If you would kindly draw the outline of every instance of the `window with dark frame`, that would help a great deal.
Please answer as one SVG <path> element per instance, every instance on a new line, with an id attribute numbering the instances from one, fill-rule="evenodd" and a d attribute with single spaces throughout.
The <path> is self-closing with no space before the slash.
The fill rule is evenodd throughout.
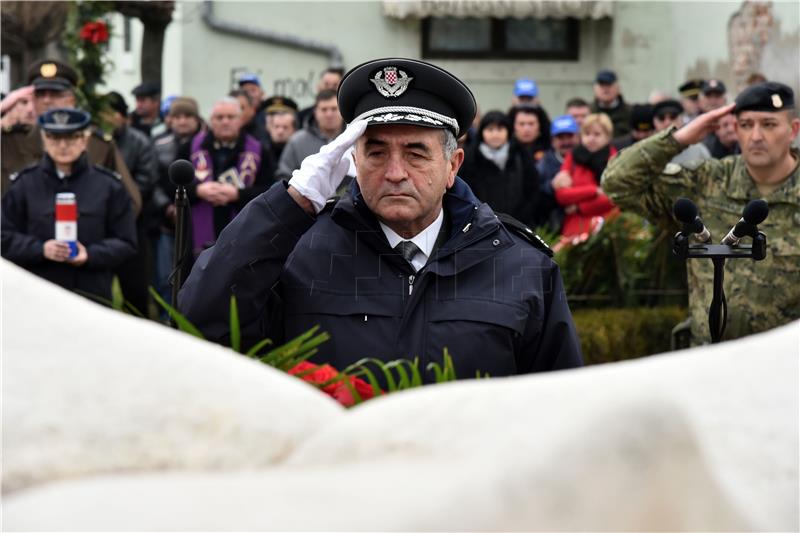
<path id="1" fill-rule="evenodd" d="M 578 60 L 579 24 L 578 19 L 537 19 L 457 18 L 453 17 L 433 18 L 429 17 L 422 20 L 422 54 L 424 58 L 485 59 Z"/>

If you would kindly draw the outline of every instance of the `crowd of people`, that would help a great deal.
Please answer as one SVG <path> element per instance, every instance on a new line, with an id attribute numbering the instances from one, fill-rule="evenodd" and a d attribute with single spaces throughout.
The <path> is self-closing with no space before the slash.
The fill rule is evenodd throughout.
<path id="1" fill-rule="evenodd" d="M 196 178 L 187 191 L 191 206 L 190 247 L 182 266 L 187 275 L 193 260 L 216 242 L 220 233 L 247 204 L 277 181 L 290 179 L 306 157 L 316 153 L 344 131 L 346 124 L 340 112 L 337 90 L 345 72 L 332 67 L 321 74 L 314 104 L 302 110 L 291 98 L 265 94 L 261 78 L 253 73 L 243 74 L 229 93 L 220 95 L 205 118 L 192 95 L 164 96 L 158 83 L 145 82 L 133 89 L 134 109 L 118 91 L 106 94 L 107 110 L 87 124 L 77 115 L 63 119 L 64 110 L 75 110 L 77 74 L 71 66 L 55 60 L 45 60 L 30 66 L 27 85 L 12 92 L 2 100 L 2 137 L 3 255 L 27 268 L 39 268 L 41 262 L 56 262 L 65 272 L 85 270 L 105 281 L 116 273 L 126 301 L 146 314 L 151 307 L 147 287 L 151 285 L 168 301 L 174 260 L 175 190 L 167 174 L 171 163 L 179 158 L 192 161 Z M 593 81 L 593 100 L 567 98 L 562 109 L 544 109 L 536 80 L 521 78 L 509 89 L 509 108 L 481 112 L 458 140 L 465 157 L 458 173 L 479 200 L 529 226 L 562 235 L 558 246 L 575 245 L 597 231 L 619 208 L 603 189 L 602 176 L 611 159 L 659 132 L 683 127 L 704 113 L 727 106 L 728 92 L 721 80 L 689 80 L 676 89 L 676 97 L 655 90 L 647 102 L 630 104 L 623 96 L 621 82 L 613 70 L 599 70 Z M 26 248 L 52 240 L 50 227 L 35 228 L 31 218 L 54 212 L 45 200 L 38 215 L 23 191 L 31 185 L 13 186 L 34 168 L 49 164 L 54 180 L 53 191 L 65 190 L 70 175 L 96 163 L 117 179 L 99 216 L 105 217 L 106 227 L 93 238 L 122 240 L 118 257 L 97 264 L 92 253 L 81 261 L 59 250 L 36 254 Z M 711 128 L 671 157 L 670 163 L 689 166 L 739 153 L 735 115 L 728 111 Z M 90 202 L 79 196 L 79 241 L 94 230 L 87 229 Z M 60 166 L 54 150 L 75 147 L 73 161 Z M 130 209 L 123 212 L 109 204 L 118 201 L 118 189 L 128 194 Z M 62 273 L 50 278 L 72 289 L 80 286 Z M 343 193 L 355 173 L 351 168 L 336 192 Z M 749 80 L 754 84 L 766 81 L 757 73 Z M 107 289 L 88 291 L 107 298 Z M 114 216 L 118 229 L 107 221 Z M 105 124 L 107 134 L 96 125 Z"/>

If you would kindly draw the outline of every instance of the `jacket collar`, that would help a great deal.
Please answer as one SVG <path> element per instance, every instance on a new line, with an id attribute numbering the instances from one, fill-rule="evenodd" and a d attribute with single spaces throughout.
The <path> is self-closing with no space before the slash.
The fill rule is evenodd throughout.
<path id="1" fill-rule="evenodd" d="M 72 165 L 72 172 L 64 178 L 67 179 L 80 174 L 88 168 L 88 160 L 86 152 L 85 150 Z M 61 178 L 58 177 L 58 173 L 54 162 L 48 154 L 44 153 L 41 162 L 41 166 L 47 175 L 51 176 L 61 182 Z"/>
<path id="2" fill-rule="evenodd" d="M 460 178 L 456 177 L 454 184 L 443 197 L 443 205 L 449 234 L 433 253 L 429 262 L 429 269 L 443 275 L 449 275 L 470 267 L 512 244 L 512 238 L 503 227 L 489 206 L 479 201 L 466 183 Z M 333 222 L 347 229 L 358 232 L 359 238 L 379 250 L 389 246 L 377 219 L 365 203 L 356 179 L 351 182 L 349 194 L 345 194 L 336 204 L 330 216 Z M 498 238 L 498 244 L 488 247 L 480 247 L 472 251 L 466 256 L 460 256 L 457 263 L 452 254 L 465 250 L 475 243 L 498 231 L 502 232 L 503 236 Z"/>

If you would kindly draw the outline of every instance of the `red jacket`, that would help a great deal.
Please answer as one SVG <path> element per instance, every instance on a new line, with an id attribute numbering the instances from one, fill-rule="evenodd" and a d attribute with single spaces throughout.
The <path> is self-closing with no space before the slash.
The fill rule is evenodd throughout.
<path id="1" fill-rule="evenodd" d="M 577 211 L 566 215 L 562 227 L 562 236 L 572 236 L 591 232 L 593 228 L 592 218 L 597 216 L 605 217 L 616 207 L 606 195 L 597 193 L 598 183 L 592 172 L 588 167 L 575 163 L 571 152 L 567 152 L 560 170 L 570 173 L 572 180 L 572 186 L 555 189 L 555 199 L 562 207 L 577 204 Z M 610 158 L 614 156 L 618 151 L 611 145 L 610 150 Z"/>

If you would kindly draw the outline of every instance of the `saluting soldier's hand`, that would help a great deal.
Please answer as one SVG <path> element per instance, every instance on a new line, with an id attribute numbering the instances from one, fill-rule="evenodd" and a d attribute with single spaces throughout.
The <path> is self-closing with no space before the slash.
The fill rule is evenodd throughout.
<path id="1" fill-rule="evenodd" d="M 327 200 L 335 195 L 336 190 L 344 178 L 350 166 L 350 157 L 344 155 L 363 134 L 367 126 L 367 122 L 362 119 L 351 124 L 335 139 L 328 144 L 322 147 L 318 153 L 310 155 L 303 160 L 301 167 L 293 172 L 292 177 L 289 181 L 289 192 L 298 203 L 306 209 L 313 208 L 315 213 L 319 213 L 324 207 Z M 303 199 L 307 200 L 312 206 L 305 206 Z M 296 193 L 303 197 L 298 199 Z"/>
<path id="2" fill-rule="evenodd" d="M 45 242 L 43 246 L 43 254 L 46 259 L 57 262 L 63 262 L 68 259 L 70 252 L 70 248 L 68 244 L 54 239 L 50 239 Z"/>
<path id="3" fill-rule="evenodd" d="M 717 129 L 717 123 L 718 119 L 730 113 L 735 108 L 735 102 L 717 109 L 715 109 L 700 115 L 672 134 L 675 140 L 686 146 L 701 142 L 704 138 Z"/>
<path id="4" fill-rule="evenodd" d="M 86 249 L 84 245 L 79 241 L 77 243 L 78 252 L 76 256 L 71 259 L 67 258 L 66 262 L 74 266 L 78 267 L 83 265 L 88 259 L 88 254 Z"/>

